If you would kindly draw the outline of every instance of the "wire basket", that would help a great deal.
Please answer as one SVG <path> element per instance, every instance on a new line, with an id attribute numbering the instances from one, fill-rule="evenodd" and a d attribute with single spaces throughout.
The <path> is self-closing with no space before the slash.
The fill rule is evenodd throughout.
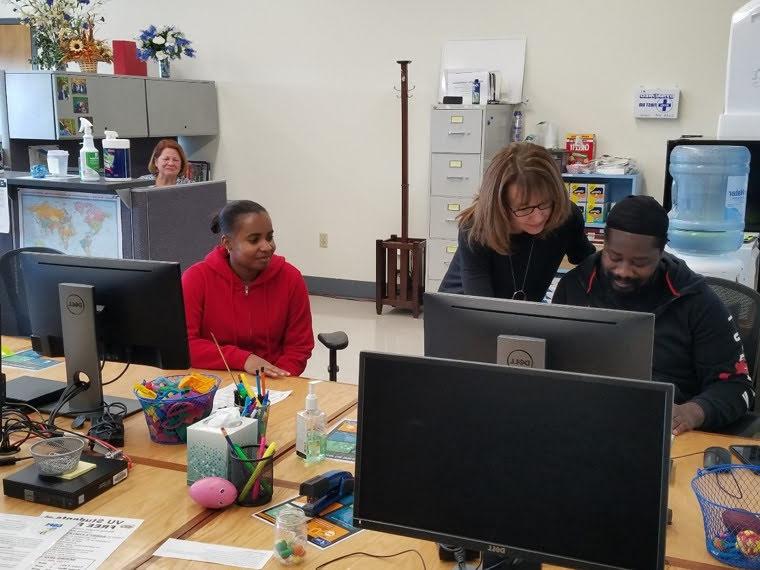
<path id="1" fill-rule="evenodd" d="M 206 393 L 198 394 L 191 391 L 186 393 L 176 392 L 164 398 L 145 398 L 135 390 L 135 394 L 142 407 L 151 440 L 161 444 L 184 444 L 187 440 L 187 428 L 194 423 L 207 417 L 212 412 L 214 397 L 222 379 L 216 376 L 207 376 L 214 380 L 213 388 Z M 158 377 L 152 382 L 168 389 L 176 388 L 185 376 L 181 375 Z"/>
<path id="2" fill-rule="evenodd" d="M 83 440 L 77 437 L 69 436 L 56 437 L 40 441 L 31 446 L 30 451 L 42 475 L 60 475 L 66 473 L 75 469 L 79 462 L 84 445 Z"/>
<path id="3" fill-rule="evenodd" d="M 723 563 L 742 568 L 760 569 L 760 467 L 741 465 L 721 465 L 706 469 L 699 469 L 691 484 L 702 510 L 705 533 L 706 547 L 710 554 Z"/>

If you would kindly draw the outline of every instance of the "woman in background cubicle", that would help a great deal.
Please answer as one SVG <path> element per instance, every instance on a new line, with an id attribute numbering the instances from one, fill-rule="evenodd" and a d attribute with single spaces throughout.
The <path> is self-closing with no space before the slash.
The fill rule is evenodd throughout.
<path id="1" fill-rule="evenodd" d="M 189 164 L 183 149 L 177 142 L 171 139 L 162 139 L 157 144 L 152 153 L 148 166 L 150 174 L 140 178 L 151 178 L 155 180 L 155 186 L 159 187 L 190 183 L 189 174 Z"/>
<path id="2" fill-rule="evenodd" d="M 440 287 L 441 292 L 542 302 L 564 256 L 575 265 L 596 251 L 586 236 L 584 220 L 581 209 L 569 200 L 559 169 L 551 154 L 542 147 L 529 143 L 512 143 L 496 154 L 484 174 L 480 189 L 472 204 L 459 215 L 458 248 Z"/>
<path id="3" fill-rule="evenodd" d="M 211 232 L 221 235 L 220 243 L 200 262 L 186 270 L 182 279 L 191 362 L 195 368 L 224 369 L 226 361 L 232 369 L 253 373 L 258 369 L 271 376 L 301 375 L 314 346 L 309 298 L 304 280 L 300 272 L 283 257 L 274 254 L 275 247 L 271 217 L 262 206 L 249 200 L 229 202 L 212 221 Z M 214 336 L 220 347 L 215 346 Z"/>

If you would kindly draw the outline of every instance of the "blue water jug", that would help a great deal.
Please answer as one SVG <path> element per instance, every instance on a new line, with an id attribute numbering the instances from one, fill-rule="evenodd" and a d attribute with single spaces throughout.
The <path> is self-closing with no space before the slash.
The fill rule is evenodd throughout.
<path id="1" fill-rule="evenodd" d="M 750 153 L 745 146 L 700 145 L 696 146 L 678 146 L 672 151 L 669 170 L 673 178 L 672 191 L 672 208 L 669 214 L 670 222 L 668 235 L 670 248 L 692 253 L 713 254 L 734 251 L 740 248 L 743 240 L 744 222 Z"/>

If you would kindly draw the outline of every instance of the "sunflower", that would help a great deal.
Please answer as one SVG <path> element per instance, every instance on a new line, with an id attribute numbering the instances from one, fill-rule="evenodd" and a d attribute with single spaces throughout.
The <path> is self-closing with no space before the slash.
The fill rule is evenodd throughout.
<path id="1" fill-rule="evenodd" d="M 84 50 L 84 43 L 79 39 L 74 39 L 69 42 L 69 49 L 73 52 L 78 53 Z"/>

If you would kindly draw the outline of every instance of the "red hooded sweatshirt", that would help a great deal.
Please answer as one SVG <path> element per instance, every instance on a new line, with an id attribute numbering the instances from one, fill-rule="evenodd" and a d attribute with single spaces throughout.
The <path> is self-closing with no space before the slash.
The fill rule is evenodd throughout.
<path id="1" fill-rule="evenodd" d="M 211 337 L 212 332 L 220 345 L 225 358 L 232 369 L 242 370 L 249 355 L 253 353 L 293 375 L 301 375 L 314 346 L 310 305 L 306 286 L 301 273 L 281 256 L 273 255 L 267 267 L 247 288 L 230 266 L 225 248 L 218 246 L 201 261 L 188 268 L 182 276 L 182 280 L 191 363 L 195 368 L 224 369 L 224 364 Z"/>

